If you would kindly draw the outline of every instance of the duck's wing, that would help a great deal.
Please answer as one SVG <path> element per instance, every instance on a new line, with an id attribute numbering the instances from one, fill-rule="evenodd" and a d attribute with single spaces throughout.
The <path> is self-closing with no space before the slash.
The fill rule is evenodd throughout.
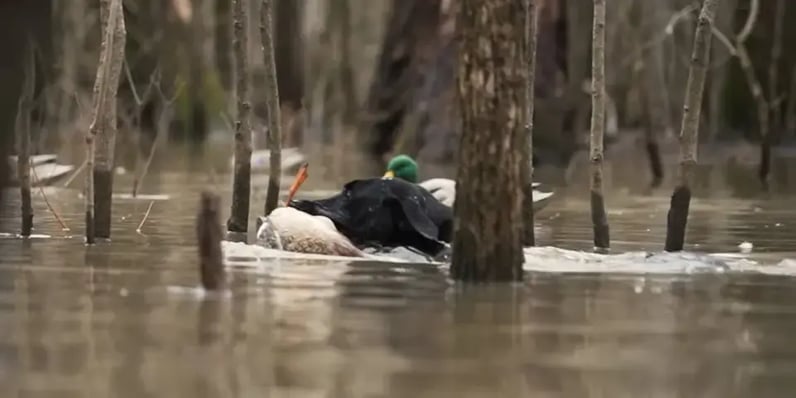
<path id="1" fill-rule="evenodd" d="M 436 241 L 439 233 L 439 230 L 437 226 L 427 214 L 425 210 L 418 201 L 418 198 L 410 197 L 408 198 L 402 198 L 397 200 L 407 220 L 410 224 L 419 234 L 425 238 Z"/>

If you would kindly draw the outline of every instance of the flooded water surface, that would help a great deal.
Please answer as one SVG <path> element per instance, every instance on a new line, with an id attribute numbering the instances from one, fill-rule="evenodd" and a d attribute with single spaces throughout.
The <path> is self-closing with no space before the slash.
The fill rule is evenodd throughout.
<path id="1" fill-rule="evenodd" d="M 228 182 L 210 183 L 204 175 L 162 174 L 149 191 L 171 196 L 166 200 L 157 197 L 140 232 L 136 231 L 151 200 L 115 198 L 113 242 L 83 247 L 82 204 L 78 189 L 46 188 L 48 197 L 72 231 L 63 231 L 39 195 L 35 195 L 36 236 L 24 241 L 7 234 L 0 238 L 0 397 L 499 397 L 791 397 L 796 389 L 796 213 L 792 199 L 699 199 L 693 202 L 688 234 L 689 250 L 715 255 L 696 258 L 707 266 L 692 268 L 687 257 L 629 254 L 606 259 L 548 248 L 530 250 L 525 281 L 516 285 L 464 286 L 451 283 L 444 266 L 281 258 L 237 261 L 229 265 L 229 292 L 208 296 L 196 289 L 198 281 L 194 223 L 199 190 L 210 185 L 228 192 Z M 624 196 L 608 201 L 614 254 L 662 249 L 668 197 Z M 540 245 L 573 250 L 591 250 L 588 203 L 573 195 L 562 195 L 538 215 L 537 233 Z M 11 202 L 0 221 L 0 233 L 18 232 L 17 202 Z M 263 195 L 254 194 L 252 214 L 258 213 Z M 116 186 L 128 183 L 123 175 Z"/>

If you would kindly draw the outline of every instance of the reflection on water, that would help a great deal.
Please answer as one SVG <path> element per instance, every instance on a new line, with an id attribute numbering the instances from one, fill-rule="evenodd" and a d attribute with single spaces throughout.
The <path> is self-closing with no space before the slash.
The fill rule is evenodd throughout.
<path id="1" fill-rule="evenodd" d="M 49 197 L 72 230 L 64 233 L 39 198 L 35 203 L 37 233 L 53 237 L 25 240 L 0 238 L 0 396 L 121 397 L 179 396 L 428 397 L 532 396 L 537 397 L 728 397 L 743 396 L 790 397 L 796 386 L 796 280 L 788 276 L 746 273 L 644 274 L 559 270 L 529 273 L 524 283 L 511 286 L 463 286 L 450 283 L 443 269 L 430 265 L 279 259 L 255 266 L 242 264 L 231 267 L 229 295 L 202 295 L 197 289 L 193 220 L 198 189 L 213 183 L 200 176 L 165 174 L 157 177 L 157 192 L 173 195 L 169 201 L 156 201 L 140 234 L 135 231 L 150 201 L 116 200 L 113 242 L 86 248 L 82 245 L 82 204 L 76 190 L 48 189 Z M 688 238 L 696 250 L 732 253 L 743 240 L 754 243 L 752 259 L 768 265 L 795 256 L 796 214 L 789 200 L 709 200 L 693 203 Z M 661 249 L 668 198 L 612 198 L 610 217 L 614 251 Z M 574 249 L 590 249 L 588 203 L 570 199 L 551 204 L 539 217 L 539 239 L 541 244 Z M 0 232 L 16 232 L 19 223 L 12 215 L 0 221 Z"/>

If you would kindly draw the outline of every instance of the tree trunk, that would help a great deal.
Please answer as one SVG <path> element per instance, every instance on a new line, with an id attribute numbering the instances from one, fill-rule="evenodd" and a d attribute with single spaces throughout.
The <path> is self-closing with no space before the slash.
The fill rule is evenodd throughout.
<path id="1" fill-rule="evenodd" d="M 115 139 L 117 126 L 116 110 L 117 94 L 125 49 L 126 33 L 121 0 L 102 0 L 101 5 L 101 18 L 104 35 L 101 50 L 101 58 L 94 87 L 94 115 L 89 131 L 90 138 L 87 143 L 93 148 L 88 151 L 93 153 L 91 172 L 91 187 L 93 191 L 93 202 L 89 211 L 87 203 L 87 222 L 89 213 L 94 220 L 94 232 L 97 237 L 109 238 L 111 229 L 111 213 Z"/>
<path id="2" fill-rule="evenodd" d="M 526 74 L 523 45 L 525 12 L 522 2 L 512 0 L 464 0 L 460 2 L 459 24 L 461 41 L 457 82 L 462 126 L 454 210 L 456 220 L 453 244 L 452 275 L 454 279 L 469 281 L 505 281 L 521 279 L 523 258 L 522 243 L 522 230 L 523 186 L 526 182 L 521 180 L 524 168 L 523 149 L 513 149 L 526 142 L 524 98 Z"/>
<path id="3" fill-rule="evenodd" d="M 524 197 L 523 210 L 523 246 L 534 246 L 535 242 L 533 198 L 533 191 L 532 187 L 533 179 L 533 118 L 534 114 L 536 55 L 538 24 L 536 0 L 525 0 L 526 11 L 525 18 L 525 59 L 528 72 L 525 91 L 526 127 L 525 137 L 527 142 L 520 147 L 527 151 L 523 160 L 523 177 L 522 175 Z"/>
<path id="4" fill-rule="evenodd" d="M 252 139 L 250 116 L 251 105 L 249 97 L 250 79 L 250 66 L 248 62 L 248 53 L 247 0 L 233 0 L 233 19 L 234 33 L 233 44 L 235 56 L 236 96 L 237 116 L 234 139 L 235 143 L 233 185 L 231 212 L 227 225 L 228 232 L 246 234 L 248 230 L 248 217 L 250 205 L 250 190 Z"/>
<path id="5" fill-rule="evenodd" d="M 761 142 L 760 147 L 761 151 L 758 175 L 764 189 L 767 189 L 768 183 L 768 176 L 770 169 L 770 135 L 769 104 L 765 97 L 761 83 L 757 77 L 749 54 L 745 44 L 755 26 L 759 12 L 760 3 L 759 0 L 751 0 L 749 14 L 745 24 L 742 30 L 736 37 L 736 53 L 754 101 L 757 107 L 757 112 Z"/>
<path id="6" fill-rule="evenodd" d="M 289 147 L 296 147 L 302 144 L 303 127 L 301 110 L 304 108 L 305 72 L 303 17 L 304 2 L 293 0 L 276 0 L 274 10 L 274 40 L 275 54 L 279 54 L 275 61 L 281 113 L 282 133 L 284 144 Z"/>
<path id="7" fill-rule="evenodd" d="M 363 151 L 371 158 L 368 167 L 382 171 L 385 162 L 383 158 L 392 148 L 407 112 L 418 88 L 416 82 L 421 80 L 424 72 L 423 51 L 427 51 L 438 35 L 440 22 L 440 0 L 393 0 L 391 14 L 388 22 L 372 82 L 364 106 L 365 110 L 359 133 L 359 141 L 363 146 Z"/>
<path id="8" fill-rule="evenodd" d="M 216 290 L 222 288 L 225 282 L 224 277 L 223 258 L 221 246 L 222 235 L 221 226 L 219 221 L 220 205 L 218 196 L 209 192 L 201 192 L 199 211 L 197 216 L 196 229 L 197 240 L 200 264 L 200 278 L 203 288 L 207 290 Z"/>
<path id="9" fill-rule="evenodd" d="M 656 45 L 652 48 L 647 50 L 646 60 L 644 66 L 642 79 L 644 85 L 643 89 L 648 121 L 646 128 L 646 148 L 652 176 L 651 188 L 658 188 L 663 180 L 663 169 L 660 151 L 660 138 L 671 129 L 671 114 L 664 76 L 663 57 L 663 49 L 661 45 Z M 653 40 L 664 28 L 659 14 L 660 4 L 653 2 L 641 2 L 643 24 L 646 28 L 645 40 Z"/>
<path id="10" fill-rule="evenodd" d="M 605 210 L 603 190 L 603 172 L 605 117 L 605 17 L 606 0 L 594 0 L 594 9 L 592 43 L 592 108 L 590 134 L 590 153 L 591 165 L 590 194 L 591 210 L 595 248 L 599 250 L 606 250 L 610 247 L 609 228 Z"/>
<path id="11" fill-rule="evenodd" d="M 27 42 L 24 58 L 24 73 L 25 77 L 19 102 L 16 127 L 17 133 L 17 150 L 18 162 L 17 167 L 21 198 L 21 236 L 26 237 L 31 236 L 33 225 L 33 213 L 31 199 L 31 168 L 30 163 L 31 121 L 35 91 L 35 71 L 34 44 L 32 40 Z"/>
<path id="12" fill-rule="evenodd" d="M 665 251 L 682 251 L 684 244 L 686 227 L 691 196 L 690 184 L 693 177 L 693 172 L 697 162 L 698 133 L 702 99 L 707 72 L 712 34 L 712 24 L 719 0 L 704 0 L 700 13 L 695 33 L 684 104 L 680 135 L 680 161 L 677 182 L 671 198 L 670 208 L 667 218 L 667 229 Z"/>
<path id="13" fill-rule="evenodd" d="M 278 200 L 281 178 L 281 148 L 282 144 L 281 135 L 281 124 L 279 100 L 279 92 L 277 82 L 274 48 L 272 14 L 273 0 L 263 0 L 261 12 L 260 31 L 263 48 L 265 75 L 265 95 L 268 117 L 268 133 L 267 140 L 270 153 L 270 167 L 265 206 L 265 212 L 266 216 L 278 206 Z"/>
<path id="14" fill-rule="evenodd" d="M 769 83 L 768 98 L 772 101 L 771 106 L 771 125 L 774 131 L 780 131 L 782 126 L 782 107 L 781 103 L 778 99 L 779 95 L 779 72 L 782 55 L 783 39 L 784 21 L 786 12 L 785 5 L 785 0 L 776 0 L 776 7 L 774 17 L 771 58 L 769 63 L 768 74 Z"/>

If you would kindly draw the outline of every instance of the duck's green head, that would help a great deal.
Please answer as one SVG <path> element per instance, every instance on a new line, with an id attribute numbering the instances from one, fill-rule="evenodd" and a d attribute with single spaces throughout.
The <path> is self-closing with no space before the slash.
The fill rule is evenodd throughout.
<path id="1" fill-rule="evenodd" d="M 384 178 L 390 178 L 395 177 L 400 178 L 409 182 L 416 183 L 418 179 L 418 170 L 417 163 L 408 155 L 401 154 L 401 155 L 396 156 L 388 162 L 386 173 L 384 174 Z"/>

